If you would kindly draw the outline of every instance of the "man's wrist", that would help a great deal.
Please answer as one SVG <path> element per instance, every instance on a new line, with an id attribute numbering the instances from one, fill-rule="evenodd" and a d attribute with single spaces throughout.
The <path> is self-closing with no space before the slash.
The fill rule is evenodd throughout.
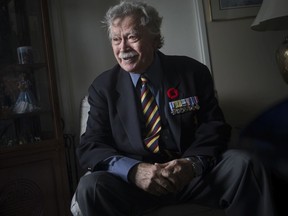
<path id="1" fill-rule="evenodd" d="M 195 177 L 199 176 L 203 174 L 203 167 L 201 162 L 198 158 L 194 157 L 187 157 L 186 159 L 190 161 L 192 165 L 195 176 Z"/>
<path id="2" fill-rule="evenodd" d="M 130 182 L 135 183 L 136 174 L 137 170 L 137 168 L 140 163 L 135 164 L 132 168 L 131 166 L 130 170 L 128 172 L 127 178 L 129 183 Z"/>

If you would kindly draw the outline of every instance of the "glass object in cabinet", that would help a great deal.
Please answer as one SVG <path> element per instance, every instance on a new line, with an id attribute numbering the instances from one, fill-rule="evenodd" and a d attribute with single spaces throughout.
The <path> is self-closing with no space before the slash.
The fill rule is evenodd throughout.
<path id="1" fill-rule="evenodd" d="M 50 68 L 47 61 L 47 51 L 45 47 L 45 39 L 43 25 L 43 20 L 41 6 L 41 0 L 0 0 L 0 83 L 0 150 L 4 148 L 16 148 L 21 145 L 38 144 L 55 137 L 54 114 L 51 104 Z"/>

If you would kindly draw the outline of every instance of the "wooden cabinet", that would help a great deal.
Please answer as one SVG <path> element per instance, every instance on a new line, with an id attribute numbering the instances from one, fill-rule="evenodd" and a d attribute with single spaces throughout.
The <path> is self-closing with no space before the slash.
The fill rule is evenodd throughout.
<path id="1" fill-rule="evenodd" d="M 47 0 L 0 0 L 0 215 L 10 216 L 14 215 L 29 216 L 60 216 L 69 215 L 69 201 L 67 171 L 66 171 L 64 142 L 62 133 L 56 84 L 49 26 Z"/>

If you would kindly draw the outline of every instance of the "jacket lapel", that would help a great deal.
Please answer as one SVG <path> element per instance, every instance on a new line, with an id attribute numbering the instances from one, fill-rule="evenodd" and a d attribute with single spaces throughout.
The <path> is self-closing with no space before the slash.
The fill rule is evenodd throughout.
<path id="1" fill-rule="evenodd" d="M 184 94 L 183 89 L 181 89 L 181 81 L 177 72 L 177 67 L 176 69 L 174 65 L 169 65 L 169 61 L 165 59 L 167 57 L 161 53 L 160 54 L 160 59 L 162 66 L 161 64 L 163 71 L 163 94 L 165 106 L 164 105 L 165 110 L 164 110 L 166 118 L 169 124 L 171 131 L 172 134 L 178 147 L 178 149 L 181 149 L 180 143 L 181 127 L 181 115 L 172 115 L 169 107 L 169 102 L 174 100 L 178 100 L 179 98 L 183 98 Z M 167 92 L 170 88 L 174 88 L 178 90 L 179 94 L 178 98 L 172 100 L 167 96 Z"/>
<path id="2" fill-rule="evenodd" d="M 119 93 L 119 97 L 117 103 L 116 102 L 117 109 L 119 116 L 132 147 L 137 152 L 143 154 L 147 152 L 144 147 L 141 137 L 141 130 L 139 118 L 137 110 L 136 97 L 134 89 L 135 88 L 132 82 L 128 72 L 126 72 L 120 69 L 119 77 L 119 81 L 117 84 L 116 89 Z"/>

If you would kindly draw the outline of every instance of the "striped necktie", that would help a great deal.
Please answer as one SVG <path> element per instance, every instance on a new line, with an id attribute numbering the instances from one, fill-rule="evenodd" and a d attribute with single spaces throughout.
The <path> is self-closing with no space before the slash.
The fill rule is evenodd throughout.
<path id="1" fill-rule="evenodd" d="M 142 76 L 141 77 L 142 84 L 141 91 L 141 101 L 146 127 L 146 132 L 144 142 L 147 149 L 156 154 L 159 150 L 158 140 L 159 140 L 161 128 L 161 122 L 159 112 L 159 110 L 155 99 L 147 84 L 148 81 L 146 77 Z"/>

